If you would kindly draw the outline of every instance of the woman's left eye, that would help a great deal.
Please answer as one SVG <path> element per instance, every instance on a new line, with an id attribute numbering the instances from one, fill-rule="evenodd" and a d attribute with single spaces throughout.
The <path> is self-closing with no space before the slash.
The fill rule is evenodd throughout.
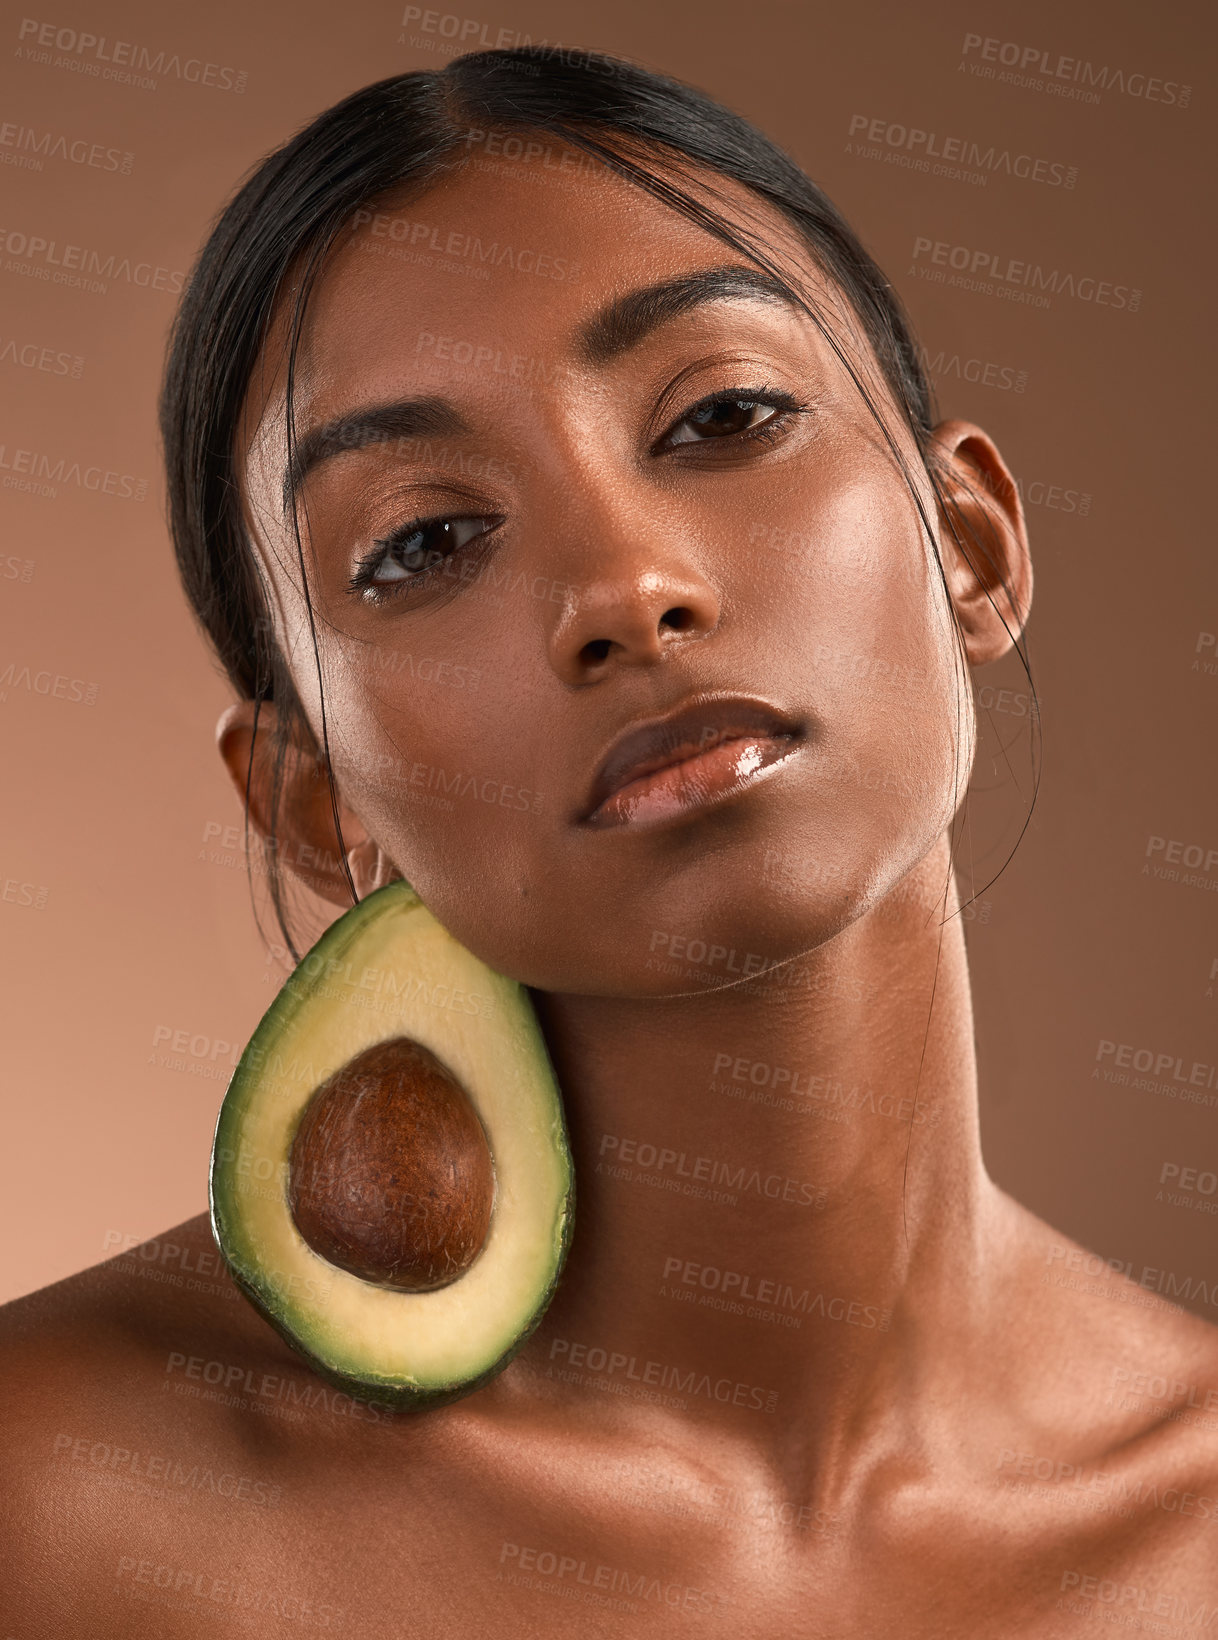
<path id="1" fill-rule="evenodd" d="M 772 442 L 785 431 L 794 417 L 810 408 L 785 392 L 764 387 L 756 389 L 727 390 L 711 396 L 690 408 L 658 443 L 657 450 L 737 438 Z M 678 437 L 681 429 L 687 426 L 697 431 Z"/>

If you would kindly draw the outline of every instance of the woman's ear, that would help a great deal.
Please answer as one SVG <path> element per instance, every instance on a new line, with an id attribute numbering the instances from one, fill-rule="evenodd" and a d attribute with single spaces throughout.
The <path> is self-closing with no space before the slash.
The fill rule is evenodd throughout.
<path id="1" fill-rule="evenodd" d="M 341 849 L 335 822 L 330 784 L 320 754 L 291 726 L 285 736 L 280 717 L 274 704 L 243 701 L 226 709 L 217 724 L 217 744 L 244 809 L 248 800 L 249 820 L 276 854 L 281 865 L 312 892 L 347 909 L 352 903 L 351 887 L 343 863 L 343 851 L 359 899 L 402 875 L 369 835 L 354 811 L 339 798 L 338 811 L 342 834 Z M 282 757 L 281 773 L 275 766 Z"/>
<path id="2" fill-rule="evenodd" d="M 1030 608 L 1033 576 L 1023 511 L 1016 484 L 993 442 L 978 426 L 961 420 L 946 420 L 934 428 L 935 469 L 944 498 L 939 513 L 941 558 L 949 592 L 963 636 L 969 665 L 977 668 L 1006 654 L 1023 629 Z"/>

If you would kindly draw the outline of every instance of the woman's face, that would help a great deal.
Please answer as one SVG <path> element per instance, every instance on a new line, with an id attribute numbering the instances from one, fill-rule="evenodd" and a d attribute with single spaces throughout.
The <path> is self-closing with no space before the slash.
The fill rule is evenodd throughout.
<path id="1" fill-rule="evenodd" d="M 680 954 L 704 941 L 706 984 L 725 982 L 823 943 L 892 887 L 938 840 L 956 805 L 970 756 L 971 703 L 961 684 L 947 603 L 907 485 L 856 387 L 815 324 L 793 305 L 743 289 L 677 287 L 676 299 L 649 301 L 638 293 L 716 269 L 757 271 L 746 259 L 619 176 L 562 169 L 557 146 L 544 159 L 474 160 L 410 203 L 361 213 L 312 298 L 295 380 L 298 502 L 334 772 L 341 799 L 454 936 L 499 971 L 548 991 L 657 996 L 695 988 Z M 285 502 L 282 350 L 267 354 L 247 406 L 246 508 L 273 587 L 281 637 L 310 720 L 320 730 L 317 666 Z M 849 318 L 781 218 L 733 183 L 714 180 L 734 222 L 751 227 L 829 317 L 856 367 L 881 391 Z M 607 772 L 602 763 L 624 732 L 693 704 L 680 732 L 632 741 Z M 653 765 L 701 746 L 704 755 L 663 777 Z M 654 773 L 621 786 L 649 753 Z"/>

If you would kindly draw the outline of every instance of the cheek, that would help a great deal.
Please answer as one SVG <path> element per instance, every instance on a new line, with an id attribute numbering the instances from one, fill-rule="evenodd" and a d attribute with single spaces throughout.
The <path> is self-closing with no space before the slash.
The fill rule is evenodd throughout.
<path id="1" fill-rule="evenodd" d="M 486 861 L 494 860 L 497 883 L 512 878 L 512 861 L 523 857 L 546 810 L 546 794 L 531 777 L 512 732 L 513 704 L 501 691 L 489 691 L 471 667 L 401 649 L 378 651 L 394 659 L 337 698 L 332 691 L 332 755 L 340 788 L 376 840 L 442 922 L 482 879 Z"/>
<path id="2" fill-rule="evenodd" d="M 960 669 L 955 629 L 939 570 L 910 493 L 886 461 L 837 462 L 828 481 L 805 499 L 790 496 L 764 535 L 763 621 L 783 659 L 778 681 L 807 705 L 816 728 L 803 807 L 772 862 L 776 880 L 787 884 L 811 872 L 824 890 L 839 890 L 846 900 L 909 868 L 951 819 L 971 760 L 971 704 L 967 674 Z"/>
<path id="3" fill-rule="evenodd" d="M 755 614 L 757 585 L 766 604 L 765 619 L 808 681 L 811 701 L 831 709 L 834 717 L 880 731 L 885 724 L 899 735 L 907 715 L 911 730 L 942 720 L 949 705 L 954 718 L 956 638 L 945 590 L 912 496 L 885 456 L 855 449 L 825 461 L 818 481 L 803 495 L 788 492 L 779 508 L 767 507 L 768 524 L 754 531 L 761 549 L 752 555 L 748 618 Z"/>

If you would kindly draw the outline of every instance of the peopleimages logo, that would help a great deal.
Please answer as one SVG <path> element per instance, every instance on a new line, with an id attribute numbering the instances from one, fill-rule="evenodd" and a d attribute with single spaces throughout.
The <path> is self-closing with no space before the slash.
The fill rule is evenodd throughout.
<path id="1" fill-rule="evenodd" d="M 1190 103 L 1191 85 L 1103 64 L 1098 66 L 1089 61 L 1054 52 L 1047 48 L 968 33 L 964 37 L 960 70 L 982 71 L 984 76 L 1017 83 L 1040 79 L 1053 83 L 1042 88 L 1057 94 L 1098 102 L 1097 91 L 1110 90 L 1143 100 L 1184 108 Z M 998 74 L 998 65 L 1009 72 Z"/>
<path id="2" fill-rule="evenodd" d="M 963 246 L 916 235 L 913 246 L 911 272 L 938 282 L 982 290 L 985 294 L 997 294 L 1008 299 L 1048 307 L 1051 295 L 1062 295 L 1101 306 L 1137 313 L 1141 302 L 1142 290 L 1056 268 L 1047 269 L 1038 263 L 1005 256 L 995 250 Z"/>
<path id="3" fill-rule="evenodd" d="M 568 66 L 589 67 L 606 76 L 619 72 L 617 58 L 603 56 L 597 49 L 578 46 L 564 46 L 560 40 L 534 39 L 521 29 L 490 24 L 480 19 L 408 4 L 403 11 L 399 27 L 403 30 L 418 29 L 418 33 L 410 36 L 399 34 L 398 43 L 432 48 L 432 40 L 442 40 L 466 52 L 476 49 L 515 50 L 550 59 L 557 58 Z"/>
<path id="4" fill-rule="evenodd" d="M 709 1374 L 650 1359 L 640 1363 L 636 1355 L 561 1338 L 551 1340 L 549 1361 L 559 1359 L 567 1366 L 610 1378 L 621 1371 L 625 1380 L 665 1389 L 674 1389 L 681 1394 L 701 1396 L 740 1407 L 772 1413 L 776 1410 L 779 1398 L 776 1390 L 735 1381 L 726 1377 L 712 1380 Z"/>
<path id="5" fill-rule="evenodd" d="M 79 379 L 83 373 L 85 361 L 83 356 L 72 354 L 50 345 L 22 340 L 0 334 L 0 363 L 60 376 L 67 376 L 74 380 Z"/>
<path id="6" fill-rule="evenodd" d="M 953 379 L 1017 394 L 1025 393 L 1029 377 L 1028 370 L 974 357 L 966 358 L 941 348 L 932 356 L 927 348 L 920 345 L 915 349 L 924 370 L 937 379 Z"/>
<path id="7" fill-rule="evenodd" d="M 26 17 L 18 25 L 18 58 L 68 68 L 98 78 L 139 85 L 144 89 L 156 89 L 156 76 L 164 76 L 232 93 L 245 92 L 248 72 L 201 59 L 154 49 L 137 42 L 118 39 Z"/>
<path id="8" fill-rule="evenodd" d="M 0 481 L 4 488 L 20 490 L 53 499 L 58 495 L 60 486 L 91 491 L 124 499 L 143 501 L 148 493 L 148 479 L 137 476 L 82 463 L 65 456 L 18 448 L 11 449 L 6 443 L 0 443 Z"/>
<path id="9" fill-rule="evenodd" d="M 848 137 L 917 160 L 916 168 L 929 172 L 931 160 L 942 162 L 934 166 L 934 173 L 959 177 L 958 167 L 978 173 L 1002 174 L 1071 191 L 1076 185 L 1078 173 L 1076 166 L 1005 148 L 992 142 L 985 145 L 969 138 L 942 134 L 878 117 L 855 113 L 849 121 Z"/>
<path id="10" fill-rule="evenodd" d="M 135 156 L 130 152 L 80 138 L 73 138 L 61 132 L 4 122 L 0 126 L 0 148 L 17 151 L 0 153 L 0 161 L 38 170 L 43 169 L 43 160 L 58 159 L 69 163 L 124 175 L 131 174 Z"/>
<path id="11" fill-rule="evenodd" d="M 86 288 L 97 294 L 107 294 L 110 281 L 123 282 L 137 287 L 177 294 L 183 289 L 185 272 L 111 253 L 105 256 L 96 249 L 61 242 L 15 229 L 0 227 L 0 253 L 7 257 L 4 270 L 75 288 Z"/>
<path id="12" fill-rule="evenodd" d="M 367 228 L 369 237 L 364 240 L 368 249 L 382 249 L 371 240 L 389 240 L 416 250 L 448 257 L 458 261 L 467 259 L 481 267 L 507 267 L 514 271 L 532 273 L 558 281 L 571 280 L 579 277 L 579 264 L 567 258 L 533 248 L 499 244 L 497 239 L 487 244 L 479 236 L 452 230 L 443 235 L 437 225 L 360 208 L 355 211 L 351 220 L 352 233 Z"/>

